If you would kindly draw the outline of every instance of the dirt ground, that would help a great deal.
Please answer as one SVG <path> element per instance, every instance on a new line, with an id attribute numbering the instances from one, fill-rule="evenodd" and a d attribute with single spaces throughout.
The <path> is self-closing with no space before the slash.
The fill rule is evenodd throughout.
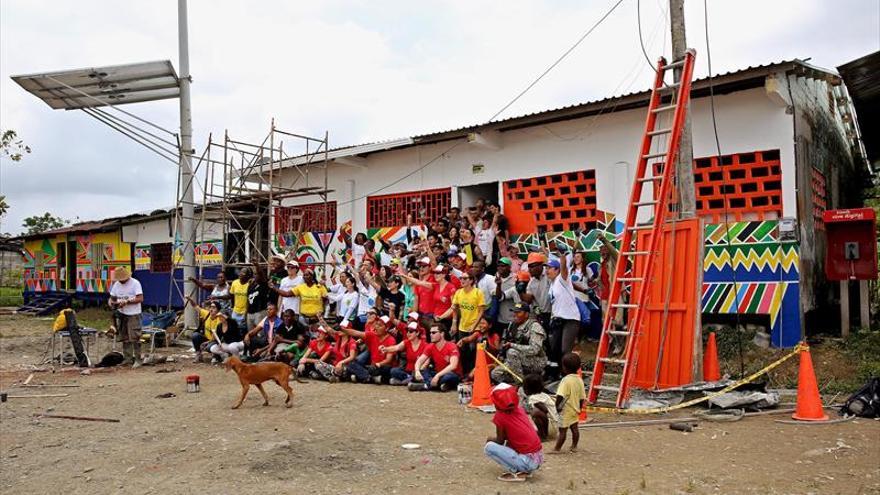
<path id="1" fill-rule="evenodd" d="M 501 470 L 482 455 L 483 440 L 493 432 L 490 415 L 458 406 L 456 394 L 412 393 L 397 387 L 314 382 L 293 384 L 296 395 L 292 409 L 283 408 L 283 392 L 273 384 L 267 387 L 271 404 L 264 408 L 255 389 L 240 410 L 229 410 L 240 388 L 234 375 L 209 365 L 178 362 L 133 370 L 115 370 L 83 376 L 75 371 L 37 372 L 30 383 L 79 385 L 65 388 L 17 388 L 12 385 L 25 379 L 45 349 L 46 322 L 2 315 L 0 322 L 0 389 L 16 395 L 70 394 L 66 397 L 16 399 L 0 404 L 0 492 L 14 494 L 39 494 L 59 492 L 161 494 L 191 493 L 201 487 L 215 493 L 400 493 L 591 493 L 595 494 L 682 493 L 832 493 L 837 494 L 880 493 L 880 421 L 864 420 L 821 426 L 784 425 L 773 421 L 787 416 L 763 416 L 732 423 L 704 423 L 692 433 L 676 432 L 665 426 L 581 429 L 581 452 L 547 457 L 545 464 L 529 482 L 515 485 L 494 480 Z M 119 423 L 37 419 L 34 414 L 45 413 L 119 418 Z M 184 377 L 192 372 L 201 376 L 201 393 L 187 394 Z M 634 419 L 592 414 L 593 422 Z M 420 443 L 418 450 L 402 450 L 403 443 Z M 176 397 L 160 399 L 155 396 L 172 391 Z"/>

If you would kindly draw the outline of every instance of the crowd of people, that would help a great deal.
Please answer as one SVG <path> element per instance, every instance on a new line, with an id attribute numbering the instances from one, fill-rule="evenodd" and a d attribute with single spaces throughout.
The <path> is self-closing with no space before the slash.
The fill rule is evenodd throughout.
<path id="1" fill-rule="evenodd" d="M 393 244 L 357 233 L 342 258 L 331 254 L 332 263 L 302 268 L 298 261 L 274 254 L 266 265 L 243 266 L 231 282 L 221 272 L 213 282 L 191 279 L 201 290 L 199 300 L 186 296 L 187 303 L 198 307 L 200 326 L 191 336 L 197 362 L 209 358 L 218 363 L 232 355 L 249 362 L 268 361 L 286 362 L 302 376 L 334 383 L 341 381 L 406 386 L 412 391 L 449 391 L 472 380 L 478 343 L 502 363 L 491 370 L 497 435 L 487 441 L 486 453 L 509 471 L 501 479 L 520 482 L 542 462 L 541 441 L 556 439 L 555 452 L 560 450 L 570 429 L 574 450 L 578 443 L 577 414 L 585 400 L 579 355 L 572 352 L 578 340 L 587 337 L 590 317 L 600 319 L 607 305 L 618 252 L 602 235 L 601 259 L 597 274 L 587 264 L 586 253 L 570 249 L 566 244 L 542 242 L 541 248 L 523 256 L 510 241 L 508 222 L 496 203 L 480 201 L 464 213 L 452 207 L 444 218 L 417 226 L 408 215 L 405 240 Z M 119 272 L 111 293 L 111 306 L 117 309 L 119 332 L 128 359 L 139 359 L 138 339 L 128 338 L 138 332 L 142 289 L 127 273 Z M 523 408 L 510 396 L 511 384 L 522 385 Z M 545 381 L 560 379 L 555 399 L 545 392 Z M 522 427 L 523 416 L 532 422 L 527 432 Z"/>
<path id="2" fill-rule="evenodd" d="M 509 239 L 508 222 L 497 204 L 480 200 L 463 214 L 457 206 L 435 222 L 416 225 L 408 214 L 405 241 L 392 244 L 358 232 L 341 258 L 331 254 L 332 263 L 302 269 L 298 261 L 274 255 L 267 265 L 244 266 L 231 283 L 222 272 L 214 282 L 192 280 L 204 291 L 201 303 L 188 297 L 187 303 L 199 306 L 201 326 L 192 339 L 197 361 L 209 354 L 218 363 L 231 354 L 250 361 L 271 360 L 288 362 L 303 376 L 333 382 L 346 381 L 407 386 L 412 390 L 453 390 L 458 383 L 472 380 L 477 345 L 484 342 L 487 350 L 505 363 L 492 369 L 492 381 L 510 383 L 534 373 L 554 380 L 562 374 L 561 361 L 589 331 L 583 306 L 593 305 L 595 318 L 605 307 L 617 254 L 612 244 L 600 236 L 604 243 L 598 274 L 589 268 L 584 252 L 571 250 L 565 243 L 546 244 L 523 258 Z"/>

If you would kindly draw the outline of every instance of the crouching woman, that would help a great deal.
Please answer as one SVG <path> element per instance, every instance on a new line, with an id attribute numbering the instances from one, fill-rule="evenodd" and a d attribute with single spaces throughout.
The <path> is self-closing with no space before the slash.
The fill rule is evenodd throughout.
<path id="1" fill-rule="evenodd" d="M 497 479 L 508 482 L 523 482 L 540 467 L 544 460 L 541 440 L 531 420 L 519 403 L 517 388 L 504 383 L 493 388 L 490 397 L 496 409 L 493 419 L 496 429 L 496 436 L 488 438 L 483 452 L 491 459 L 503 467 L 506 471 Z"/>

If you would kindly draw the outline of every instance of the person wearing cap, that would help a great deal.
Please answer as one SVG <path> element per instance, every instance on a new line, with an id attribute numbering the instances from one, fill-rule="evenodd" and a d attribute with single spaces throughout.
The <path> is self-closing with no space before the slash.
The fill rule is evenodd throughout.
<path id="1" fill-rule="evenodd" d="M 353 376 L 353 380 L 362 383 L 373 382 L 379 384 L 383 382 L 387 383 L 390 377 L 390 370 L 395 364 L 395 353 L 386 350 L 396 344 L 394 337 L 387 332 L 391 322 L 391 318 L 387 316 L 382 316 L 373 321 L 372 326 L 364 331 L 359 331 L 347 325 L 340 326 L 340 331 L 358 339 L 362 339 L 366 345 L 369 356 L 369 365 L 365 367 L 362 361 L 356 359 L 347 365 L 347 373 Z M 379 348 L 384 348 L 387 352 L 382 352 Z"/>
<path id="2" fill-rule="evenodd" d="M 502 337 L 501 347 L 503 351 L 504 363 L 509 370 L 501 366 L 495 367 L 491 373 L 492 381 L 499 382 L 514 383 L 515 377 L 509 372 L 511 371 L 521 378 L 531 373 L 542 374 L 547 364 L 547 357 L 544 350 L 544 342 L 546 338 L 546 333 L 543 327 L 532 317 L 529 305 L 525 303 L 518 303 L 513 306 L 513 321 L 509 329 Z"/>
<path id="3" fill-rule="evenodd" d="M 335 349 L 327 328 L 322 323 L 316 326 L 316 337 L 309 342 L 307 350 L 297 365 L 297 372 L 299 376 L 305 376 L 306 374 L 313 379 L 319 379 L 323 378 L 329 380 L 333 373 L 333 367 L 332 363 L 335 357 Z"/>
<path id="4" fill-rule="evenodd" d="M 451 273 L 455 276 L 460 278 L 463 275 L 469 270 L 469 266 L 467 264 L 467 255 L 463 252 L 456 252 L 450 251 L 447 258 L 452 266 Z"/>
<path id="5" fill-rule="evenodd" d="M 429 333 L 430 343 L 416 361 L 414 369 L 412 382 L 407 386 L 410 391 L 418 391 L 437 390 L 443 392 L 455 390 L 463 375 L 460 359 L 460 352 L 458 347 L 454 342 L 450 342 L 448 332 L 441 323 L 435 322 L 430 328 Z"/>
<path id="6" fill-rule="evenodd" d="M 348 375 L 348 366 L 356 359 L 358 348 L 357 342 L 353 337 L 342 331 L 335 332 L 335 342 L 333 352 L 333 359 L 331 363 L 333 366 L 332 372 L 325 376 L 331 383 L 335 383 L 344 378 Z M 340 328 L 348 328 L 352 325 L 350 321 L 344 321 L 340 324 Z M 322 325 L 327 325 L 322 320 Z"/>
<path id="7" fill-rule="evenodd" d="M 484 454 L 506 470 L 498 479 L 502 481 L 517 482 L 525 482 L 530 474 L 540 468 L 544 461 L 543 446 L 533 423 L 519 403 L 519 395 L 516 387 L 503 383 L 494 387 L 490 393 L 490 398 L 496 410 L 492 420 L 496 428 L 496 436 L 487 438 Z"/>
<path id="8" fill-rule="evenodd" d="M 424 352 L 429 343 L 425 340 L 425 334 L 424 330 L 418 323 L 418 314 L 414 312 L 415 318 L 414 320 L 410 314 L 409 321 L 405 326 L 405 335 L 404 340 L 395 345 L 388 347 L 380 346 L 380 352 L 392 352 L 396 354 L 404 351 L 405 365 L 391 368 L 389 385 L 407 385 L 411 382 L 416 362 Z"/>
<path id="9" fill-rule="evenodd" d="M 109 306 L 115 310 L 114 315 L 116 326 L 116 338 L 118 342 L 122 342 L 124 358 L 122 364 L 136 368 L 141 366 L 140 341 L 142 330 L 142 315 L 141 304 L 144 298 L 142 287 L 139 281 L 132 278 L 128 269 L 122 265 L 114 269 L 113 276 L 115 280 L 110 289 Z"/>
<path id="10" fill-rule="evenodd" d="M 288 275 L 288 273 L 285 267 L 286 261 L 284 257 L 277 255 L 273 255 L 269 257 L 268 264 L 268 270 L 269 280 L 272 284 L 276 285 L 280 284 L 281 280 Z"/>
<path id="11" fill-rule="evenodd" d="M 281 279 L 279 283 L 270 282 L 270 287 L 278 296 L 278 306 L 281 312 L 289 309 L 298 314 L 300 311 L 300 297 L 293 295 L 293 289 L 300 285 L 305 281 L 300 273 L 300 267 L 298 261 L 292 260 L 286 263 L 286 276 Z"/>
<path id="12" fill-rule="evenodd" d="M 541 323 L 544 328 L 549 328 L 551 312 L 551 303 L 549 293 L 550 281 L 545 272 L 544 263 L 548 260 L 542 253 L 533 252 L 528 255 L 526 262 L 530 279 L 525 292 L 521 296 L 523 301 L 529 304 L 537 320 Z"/>
<path id="13" fill-rule="evenodd" d="M 551 259 L 545 264 L 547 275 L 551 281 L 550 287 L 551 313 L 551 322 L 549 330 L 550 346 L 550 359 L 558 364 L 562 356 L 572 351 L 580 330 L 580 313 L 576 300 L 575 292 L 569 277 L 569 273 L 567 263 L 562 263 L 558 260 Z"/>

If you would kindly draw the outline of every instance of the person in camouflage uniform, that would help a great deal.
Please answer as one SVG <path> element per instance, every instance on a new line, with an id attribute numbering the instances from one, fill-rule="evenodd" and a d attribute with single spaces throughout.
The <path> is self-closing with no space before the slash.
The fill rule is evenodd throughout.
<path id="1" fill-rule="evenodd" d="M 513 307 L 513 321 L 509 329 L 502 338 L 502 347 L 506 352 L 503 363 L 521 378 L 526 375 L 535 373 L 542 374 L 547 363 L 547 359 L 544 348 L 546 333 L 543 327 L 535 319 L 531 318 L 529 304 L 519 303 Z M 501 366 L 497 366 L 491 373 L 492 379 L 496 382 L 512 382 L 516 380 L 510 373 Z"/>

